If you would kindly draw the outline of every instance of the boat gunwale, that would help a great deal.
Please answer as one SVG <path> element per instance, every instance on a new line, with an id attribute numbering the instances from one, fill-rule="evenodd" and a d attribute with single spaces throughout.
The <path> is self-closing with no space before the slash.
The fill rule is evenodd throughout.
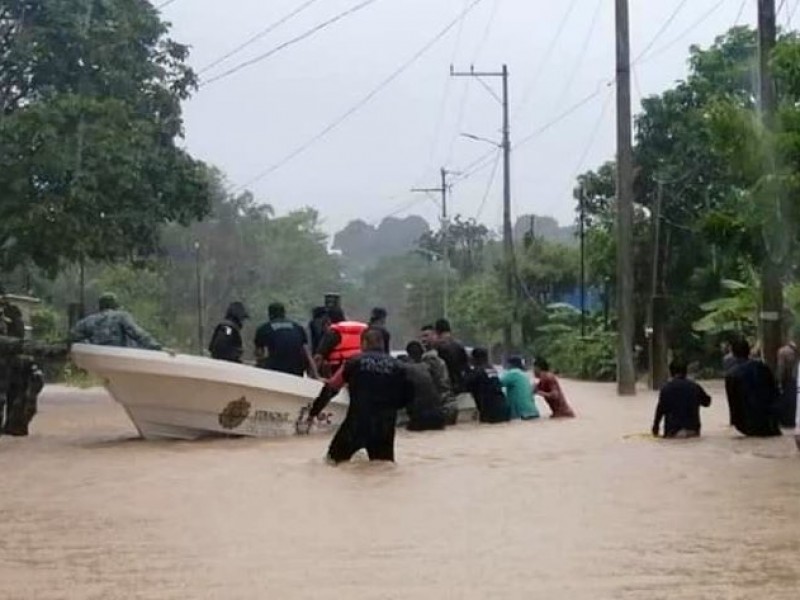
<path id="1" fill-rule="evenodd" d="M 323 384 L 318 381 L 232 362 L 220 361 L 211 358 L 180 354 L 174 356 L 167 352 L 132 348 L 124 348 L 83 344 L 74 344 L 71 350 L 78 366 L 105 378 L 114 373 L 147 375 L 180 378 L 226 385 L 235 385 L 309 399 L 310 400 L 317 396 Z M 171 370 L 176 367 L 182 368 L 185 372 L 177 374 Z"/>

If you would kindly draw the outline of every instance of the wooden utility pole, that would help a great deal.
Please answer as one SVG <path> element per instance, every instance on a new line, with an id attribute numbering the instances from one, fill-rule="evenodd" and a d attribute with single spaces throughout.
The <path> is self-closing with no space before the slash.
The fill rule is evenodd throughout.
<path id="1" fill-rule="evenodd" d="M 778 351 L 782 343 L 782 329 L 783 297 L 781 259 L 771 255 L 768 242 L 762 272 L 762 310 L 760 315 L 763 341 L 763 358 L 775 373 Z M 758 0 L 759 58 L 759 105 L 766 138 L 770 144 L 775 125 L 775 115 L 777 103 L 777 94 L 770 61 L 777 40 L 775 0 Z M 768 150 L 764 177 L 774 176 L 776 169 L 774 157 Z M 764 236 L 778 236 L 779 232 L 765 231 Z M 776 210 L 780 201 L 776 198 Z M 775 222 L 780 223 L 779 214 Z"/>
<path id="2" fill-rule="evenodd" d="M 194 247 L 195 251 L 196 289 L 197 331 L 198 355 L 203 356 L 205 347 L 204 344 L 204 321 L 203 298 L 203 281 L 202 272 L 201 245 L 199 241 L 194 241 Z"/>
<path id="3" fill-rule="evenodd" d="M 517 309 L 516 260 L 514 248 L 513 231 L 511 211 L 511 152 L 510 129 L 509 100 L 509 73 L 507 65 L 503 64 L 500 72 L 477 72 L 472 66 L 468 72 L 456 72 L 451 65 L 451 76 L 458 77 L 472 77 L 480 79 L 489 77 L 496 78 L 502 78 L 502 96 L 498 97 L 488 86 L 484 85 L 502 106 L 502 141 L 498 146 L 502 149 L 504 170 L 503 177 L 503 243 L 505 268 L 504 273 L 506 292 L 508 299 L 512 303 L 515 322 Z M 505 325 L 503 334 L 505 351 L 509 353 L 514 347 L 515 343 L 512 325 Z"/>
<path id="4" fill-rule="evenodd" d="M 633 168 L 630 57 L 630 45 L 628 0 L 616 0 L 616 50 L 617 66 L 616 70 L 617 104 L 617 178 L 616 186 L 617 224 L 617 312 L 618 334 L 617 361 L 617 387 L 619 395 L 636 395 L 636 377 L 633 348 L 635 322 L 633 262 Z"/>
<path id="5" fill-rule="evenodd" d="M 441 194 L 441 221 L 440 225 L 442 233 L 442 259 L 444 272 L 443 277 L 443 314 L 444 318 L 448 318 L 449 306 L 449 283 L 450 271 L 449 248 L 449 220 L 447 207 L 447 203 L 449 187 L 447 181 L 447 177 L 452 173 L 443 167 L 440 170 L 441 182 L 439 187 L 433 188 L 414 188 L 411 192 L 430 193 L 437 193 Z"/>

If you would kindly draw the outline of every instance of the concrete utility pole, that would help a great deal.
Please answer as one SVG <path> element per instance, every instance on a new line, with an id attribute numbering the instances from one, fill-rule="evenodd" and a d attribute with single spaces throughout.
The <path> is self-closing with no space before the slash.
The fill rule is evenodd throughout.
<path id="1" fill-rule="evenodd" d="M 196 288 L 197 330 L 198 356 L 204 356 L 204 327 L 203 294 L 203 284 L 201 254 L 201 245 L 199 241 L 194 241 L 194 248 L 195 252 Z"/>
<path id="2" fill-rule="evenodd" d="M 652 389 L 658 390 L 668 381 L 668 344 L 665 325 L 666 317 L 666 300 L 662 286 L 662 255 L 661 232 L 664 188 L 664 181 L 658 180 L 658 189 L 653 220 L 654 232 L 651 295 L 649 313 L 649 331 L 650 383 Z"/>
<path id="3" fill-rule="evenodd" d="M 636 395 L 636 377 L 633 348 L 635 322 L 632 231 L 633 227 L 633 168 L 629 20 L 628 0 L 616 0 L 616 45 L 617 65 L 616 72 L 617 94 L 617 182 L 616 186 L 617 222 L 617 311 L 618 333 L 617 364 L 617 386 L 619 395 Z"/>
<path id="4" fill-rule="evenodd" d="M 433 188 L 414 188 L 411 192 L 428 193 L 437 193 L 441 194 L 441 221 L 440 225 L 442 233 L 442 257 L 444 273 L 443 278 L 443 314 L 444 318 L 448 318 L 449 306 L 449 283 L 450 271 L 449 248 L 449 220 L 447 206 L 447 200 L 450 187 L 447 182 L 447 176 L 453 173 L 442 167 L 440 170 L 441 182 L 439 187 Z"/>
<path id="5" fill-rule="evenodd" d="M 503 151 L 504 180 L 503 199 L 503 239 L 506 293 L 514 308 L 514 320 L 516 321 L 517 287 L 516 282 L 516 261 L 514 247 L 511 211 L 511 167 L 510 158 L 511 152 L 509 102 L 509 74 L 507 65 L 503 64 L 500 72 L 477 72 L 472 66 L 468 72 L 456 72 L 451 65 L 451 76 L 458 77 L 473 77 L 478 79 L 495 99 L 502 105 L 503 121 L 503 138 L 500 146 Z M 498 97 L 482 79 L 489 77 L 502 77 L 502 96 Z M 504 345 L 506 352 L 510 352 L 514 346 L 513 326 L 507 325 L 504 329 Z"/>
<path id="6" fill-rule="evenodd" d="M 775 373 L 778 351 L 782 343 L 783 294 L 781 261 L 772 256 L 768 249 L 762 269 L 762 311 L 760 316 L 763 340 L 763 358 Z M 776 13 L 774 0 L 758 0 L 759 56 L 759 104 L 763 126 L 769 140 L 774 129 L 777 95 L 770 62 L 776 42 Z M 768 155 L 765 166 L 765 176 L 774 175 L 776 167 L 774 157 Z M 780 232 L 772 231 L 764 231 L 765 236 L 777 236 Z M 779 217 L 775 222 L 781 222 Z"/>
<path id="7" fill-rule="evenodd" d="M 579 187 L 579 212 L 580 260 L 580 303 L 581 317 L 580 324 L 582 337 L 586 337 L 586 287 L 585 264 L 585 195 L 583 185 Z"/>

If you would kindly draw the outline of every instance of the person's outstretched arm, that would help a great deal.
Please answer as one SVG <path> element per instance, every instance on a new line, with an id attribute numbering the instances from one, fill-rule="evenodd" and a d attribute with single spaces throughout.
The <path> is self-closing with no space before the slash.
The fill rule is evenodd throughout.
<path id="1" fill-rule="evenodd" d="M 308 421 L 313 421 L 339 392 L 346 383 L 348 363 L 345 363 L 336 373 L 332 378 L 326 381 L 324 386 L 320 393 L 314 401 L 308 417 Z"/>
<path id="2" fill-rule="evenodd" d="M 659 400 L 657 405 L 653 424 L 652 429 L 652 434 L 657 437 L 659 434 L 661 422 L 664 417 L 665 413 L 665 401 L 663 397 L 663 390 L 659 397 Z"/>
<path id="3" fill-rule="evenodd" d="M 160 350 L 162 347 L 148 332 L 138 325 L 130 315 L 125 312 L 122 318 L 122 326 L 127 336 L 138 344 L 142 348 L 153 350 Z"/>

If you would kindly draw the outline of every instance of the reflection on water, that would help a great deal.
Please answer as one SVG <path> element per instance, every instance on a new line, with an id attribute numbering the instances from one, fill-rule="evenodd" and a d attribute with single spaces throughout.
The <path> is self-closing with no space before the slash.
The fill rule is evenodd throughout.
<path id="1" fill-rule="evenodd" d="M 704 412 L 704 439 L 661 443 L 648 437 L 654 398 L 616 399 L 610 386 L 565 384 L 580 418 L 572 421 L 521 423 L 491 427 L 464 426 L 441 433 L 399 435 L 397 465 L 370 465 L 364 460 L 333 469 L 322 461 L 327 437 L 268 440 L 223 439 L 197 443 L 139 442 L 121 409 L 99 392 L 47 391 L 30 439 L 0 439 L 0 598 L 70 599 L 455 598 L 645 598 L 649 599 L 796 598 L 800 585 L 800 459 L 790 436 L 777 440 L 741 440 L 727 428 L 725 404 L 717 387 L 713 409 Z"/>

